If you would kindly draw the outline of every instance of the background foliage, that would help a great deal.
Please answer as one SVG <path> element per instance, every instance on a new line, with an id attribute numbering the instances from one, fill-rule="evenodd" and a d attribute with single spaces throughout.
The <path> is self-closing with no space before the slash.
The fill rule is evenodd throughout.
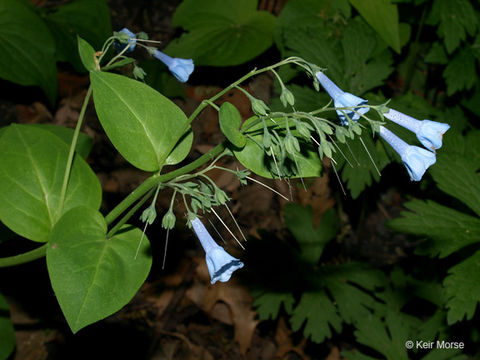
<path id="1" fill-rule="evenodd" d="M 203 0 L 200 12 L 196 1 L 184 0 L 177 8 L 171 23 L 183 33 L 164 48 L 169 55 L 195 59 L 198 74 L 210 67 L 222 68 L 261 61 L 298 55 L 327 69 L 327 73 L 340 87 L 377 105 L 391 98 L 390 106 L 415 117 L 450 123 L 451 127 L 437 156 L 437 162 L 420 185 L 411 186 L 396 154 L 381 140 L 367 132 L 349 143 L 339 145 L 334 165 L 349 194 L 336 197 L 336 207 L 325 212 L 317 226 L 311 208 L 293 204 L 285 206 L 283 219 L 289 235 L 279 240 L 281 249 L 270 249 L 290 268 L 273 272 L 280 280 L 258 279 L 248 284 L 255 299 L 254 306 L 262 322 L 288 320 L 289 327 L 314 343 L 342 343 L 343 356 L 350 359 L 463 359 L 475 355 L 479 334 L 477 305 L 480 300 L 480 132 L 477 121 L 480 114 L 480 10 L 478 2 L 466 0 L 361 0 L 289 0 L 277 16 L 259 9 L 257 1 Z M 76 72 L 86 72 L 77 51 L 77 34 L 98 50 L 112 33 L 108 3 L 96 0 L 78 0 L 53 7 L 35 7 L 25 0 L 0 0 L 0 77 L 15 84 L 40 87 L 52 107 L 57 102 L 57 63 L 68 62 Z M 59 211 L 56 202 L 37 202 L 42 192 L 42 173 L 25 179 L 21 186 L 24 198 L 13 192 L 1 202 L 18 206 L 0 208 L 4 222 L 11 229 L 18 227 L 21 235 L 36 242 L 46 242 L 46 233 L 53 231 L 60 244 L 72 229 L 92 239 L 87 251 L 101 267 L 106 265 L 98 255 L 101 250 L 119 256 L 119 267 L 130 269 L 129 292 L 125 295 L 114 283 L 109 291 L 117 295 L 91 318 L 80 307 L 66 316 L 74 331 L 119 309 L 145 280 L 151 264 L 146 256 L 134 266 L 123 258 L 129 241 L 117 241 L 118 249 L 106 246 L 106 231 L 97 211 L 101 200 L 99 181 L 86 170 L 76 173 L 76 168 L 85 167 L 92 140 L 83 134 L 76 150 L 84 157 L 75 159 L 72 179 L 75 191 L 83 192 L 83 217 L 91 219 L 94 226 L 84 229 L 74 220 L 80 215 L 67 212 L 74 206 L 68 202 Z M 94 93 L 106 95 L 94 100 L 98 115 L 113 144 L 134 166 L 151 172 L 166 164 L 181 162 L 191 146 L 180 149 L 175 156 L 159 149 L 171 149 L 183 134 L 186 117 L 168 99 L 151 92 L 151 102 L 158 103 L 157 116 L 168 114 L 179 121 L 166 130 L 138 119 L 140 125 L 153 133 L 172 132 L 167 144 L 156 138 L 140 159 L 124 139 L 123 116 L 137 116 L 122 108 L 112 117 L 104 100 L 110 90 L 104 80 L 129 83 L 124 88 L 145 88 L 141 82 L 100 72 L 92 77 Z M 347 252 L 343 243 L 346 215 L 355 218 L 359 208 L 372 206 L 367 197 L 377 199 L 386 188 L 394 189 L 406 200 L 403 214 L 389 222 L 390 229 L 406 234 L 407 255 L 390 264 L 380 264 Z M 13 171 L 27 171 L 8 164 L 44 163 L 45 168 L 57 166 L 49 163 L 53 144 L 57 158 L 66 158 L 72 132 L 54 127 L 15 126 L 0 130 L 0 138 L 9 131 L 8 141 L 0 141 L 0 165 Z M 313 90 L 310 81 L 291 67 L 279 71 L 296 100 L 295 106 L 308 111 L 328 102 L 327 94 Z M 7 358 L 15 346 L 7 302 L 0 296 L 0 358 Z M 408 350 L 404 346 L 406 340 L 449 340 L 466 342 L 466 350 Z M 147 83 L 162 88 L 164 96 L 184 96 L 183 90 L 170 83 L 155 65 L 146 61 Z M 74 272 L 52 246 L 47 254 L 47 265 L 58 272 Z M 240 162 L 258 160 L 252 142 L 236 154 Z M 246 141 L 220 119 L 220 127 L 232 144 Z M 48 145 L 39 140 L 33 154 L 24 149 L 12 151 L 22 141 L 32 142 L 38 138 L 48 139 Z M 275 83 L 270 109 L 282 109 L 279 83 Z M 409 143 L 416 143 L 414 136 L 396 125 L 387 125 Z M 25 212 L 35 212 L 43 220 L 25 228 Z M 91 273 L 72 280 L 94 289 Z M 128 228 L 118 237 L 138 239 L 141 230 Z M 60 304 L 76 296 L 67 290 L 57 292 Z M 52 288 L 65 289 L 64 278 L 52 276 Z M 53 178 L 47 189 L 56 194 L 62 180 Z M 0 186 L 16 187 L 8 182 L 11 174 L 0 174 Z M 350 230 L 361 238 L 362 217 Z M 238 118 L 225 104 L 220 115 Z M 261 161 L 256 172 L 270 174 Z M 310 166 L 312 174 L 320 172 L 319 164 Z M 89 300 L 95 309 L 95 290 Z M 139 136 L 137 131 L 131 128 L 128 136 Z"/>

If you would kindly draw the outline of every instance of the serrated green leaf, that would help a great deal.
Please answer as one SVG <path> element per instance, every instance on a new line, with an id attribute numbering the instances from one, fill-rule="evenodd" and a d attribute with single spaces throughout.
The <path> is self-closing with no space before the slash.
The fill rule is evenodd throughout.
<path id="1" fill-rule="evenodd" d="M 237 148 L 241 148 L 245 146 L 246 142 L 245 136 L 240 132 L 240 128 L 242 123 L 242 119 L 240 113 L 236 107 L 232 104 L 228 102 L 224 102 L 221 106 L 219 112 L 219 122 L 220 128 L 223 133 L 228 140 Z"/>
<path id="2" fill-rule="evenodd" d="M 276 319 L 278 316 L 282 303 L 288 315 L 292 312 L 292 308 L 295 300 L 291 293 L 265 292 L 255 297 L 254 305 L 258 313 L 261 320 Z"/>
<path id="3" fill-rule="evenodd" d="M 284 209 L 284 220 L 287 227 L 294 236 L 300 247 L 301 254 L 300 256 L 303 261 L 314 264 L 318 262 L 322 254 L 325 245 L 329 242 L 336 236 L 338 228 L 337 224 L 338 220 L 332 208 L 324 213 L 318 227 L 314 228 L 312 221 L 312 211 L 311 207 L 305 207 L 291 203 L 287 203 Z"/>
<path id="4" fill-rule="evenodd" d="M 372 135 L 368 132 L 364 131 L 361 136 L 356 136 L 353 140 L 347 139 L 346 144 L 337 144 L 341 150 L 336 152 L 334 158 L 339 164 L 343 164 L 342 176 L 342 180 L 345 181 L 352 197 L 357 198 L 364 189 L 372 184 L 372 179 L 378 182 L 380 178 L 377 171 L 381 171 L 390 161 L 385 150 L 384 146 L 381 142 L 372 140 Z M 344 156 L 348 159 L 349 163 L 345 160 Z"/>
<path id="5" fill-rule="evenodd" d="M 15 0 L 1 0 L 0 5 L 0 54 L 0 77 L 18 84 L 26 86 L 40 86 L 47 96 L 51 104 L 55 102 L 57 91 L 56 65 L 54 56 L 55 44 L 50 32 L 41 19 L 28 3 Z"/>
<path id="6" fill-rule="evenodd" d="M 304 292 L 299 303 L 294 309 L 290 321 L 293 330 L 298 331 L 305 322 L 305 325 L 303 333 L 305 337 L 310 337 L 313 342 L 320 343 L 332 336 L 331 327 L 337 332 L 341 332 L 342 326 L 342 320 L 337 313 L 335 307 L 327 296 L 324 291 L 318 291 L 314 292 Z"/>
<path id="7" fill-rule="evenodd" d="M 29 126 L 37 127 L 43 129 L 52 133 L 58 137 L 63 141 L 70 147 L 71 142 L 74 134 L 74 130 L 63 126 L 59 126 L 50 124 L 29 124 Z M 82 158 L 86 159 L 92 147 L 93 143 L 93 139 L 85 133 L 80 132 L 77 139 L 76 151 Z"/>
<path id="8" fill-rule="evenodd" d="M 189 32 L 184 34 L 178 39 L 173 41 L 167 46 L 166 51 L 169 55 L 184 58 L 193 58 L 196 65 L 223 66 L 231 66 L 240 64 L 252 59 L 263 52 L 272 45 L 275 17 L 268 12 L 256 10 L 258 0 L 247 0 L 240 2 L 233 0 L 203 0 L 200 9 L 196 0 L 184 0 L 177 9 L 172 20 L 174 26 L 181 26 Z"/>
<path id="9" fill-rule="evenodd" d="M 156 171 L 165 163 L 166 159 L 184 133 L 188 121 L 182 110 L 170 100 L 145 84 L 121 75 L 99 72 L 91 72 L 91 79 L 95 106 L 99 119 L 109 138 L 120 153 L 133 165 L 145 171 Z"/>
<path id="10" fill-rule="evenodd" d="M 105 0 L 77 0 L 59 6 L 56 10 L 47 14 L 45 18 L 46 23 L 55 39 L 57 60 L 70 62 L 79 73 L 84 71 L 78 52 L 77 47 L 76 35 L 80 36 L 91 45 L 96 50 L 100 50 L 105 40 L 112 35 L 112 30 L 110 16 L 110 11 Z"/>
<path id="11" fill-rule="evenodd" d="M 402 213 L 402 217 L 394 219 L 389 222 L 389 226 L 398 231 L 413 234 L 430 238 L 431 241 L 421 245 L 420 248 L 424 252 L 429 253 L 432 257 L 437 255 L 444 257 L 472 243 L 477 242 L 480 237 L 480 220 L 475 217 L 467 215 L 432 201 L 411 200 L 404 205 L 411 211 Z"/>
<path id="12" fill-rule="evenodd" d="M 10 311 L 9 306 L 5 298 L 0 293 L 0 359 L 8 359 L 10 355 L 14 350 L 16 341 L 15 337 L 14 328 L 10 318 Z"/>
<path id="13" fill-rule="evenodd" d="M 473 254 L 473 255 L 449 269 L 449 275 L 445 278 L 444 283 L 446 293 L 449 298 L 446 304 L 448 309 L 447 320 L 448 324 L 452 324 L 464 319 L 471 320 L 476 310 L 477 304 L 480 300 L 480 286 L 478 279 L 475 275 L 480 274 L 480 250 Z"/>
<path id="14" fill-rule="evenodd" d="M 101 202 L 101 189 L 99 181 L 91 169 L 81 157 L 74 157 L 63 209 L 60 209 L 60 195 L 69 151 L 69 147 L 58 137 L 47 131 L 36 127 L 12 124 L 8 127 L 0 139 L 0 199 L 0 220 L 11 229 L 22 236 L 34 241 L 43 242 L 48 241 L 50 231 L 63 213 L 76 206 L 85 205 L 98 209 Z"/>
<path id="15" fill-rule="evenodd" d="M 437 165 L 431 168 L 431 173 L 439 189 L 460 200 L 470 207 L 480 217 L 480 178 L 476 172 L 476 170 L 472 165 L 471 159 L 443 152 L 437 156 Z M 477 148 L 480 146 L 477 143 Z"/>
<path id="16" fill-rule="evenodd" d="M 47 266 L 52 286 L 63 313 L 71 329 L 74 333 L 88 325 L 112 314 L 128 303 L 138 290 L 147 277 L 151 266 L 151 253 L 148 239 L 140 229 L 127 225 L 111 238 L 106 238 L 107 226 L 105 220 L 99 212 L 91 208 L 80 206 L 72 209 L 63 215 L 53 229 L 47 251 Z M 143 240 L 137 252 L 142 236 Z"/>
<path id="17" fill-rule="evenodd" d="M 260 122 L 250 128 L 252 123 L 258 120 L 257 116 L 244 121 L 243 128 L 248 127 L 248 131 L 244 132 L 247 139 L 245 147 L 240 150 L 234 150 L 235 157 L 247 168 L 259 175 L 268 178 L 278 177 L 275 163 L 272 158 L 264 153 L 263 144 L 263 124 Z M 285 164 L 286 168 L 280 170 L 290 177 L 316 177 L 320 176 L 321 170 L 321 162 L 316 151 L 310 142 L 306 142 L 301 136 L 294 131 L 291 133 L 298 135 L 301 152 L 295 154 L 296 162 L 287 160 Z M 270 119 L 267 123 L 272 127 L 273 123 Z M 299 170 L 297 172 L 297 163 Z"/>
<path id="18" fill-rule="evenodd" d="M 409 321 L 410 319 L 396 312 L 390 311 L 383 320 L 375 315 L 371 314 L 365 317 L 363 321 L 357 324 L 357 329 L 355 333 L 357 341 L 378 351 L 388 360 L 399 360 L 408 359 L 405 343 L 409 338 L 409 332 L 412 325 Z"/>
<path id="19" fill-rule="evenodd" d="M 384 41 L 398 53 L 400 52 L 400 38 L 398 14 L 397 5 L 393 4 L 388 0 L 350 0 L 350 2 L 354 8 L 355 7 L 365 20 L 380 36 Z"/>
<path id="20" fill-rule="evenodd" d="M 79 36 L 77 36 L 78 47 L 78 51 L 81 61 L 83 65 L 87 71 L 93 71 L 97 69 L 97 65 L 95 62 L 95 51 L 93 47 L 86 41 Z"/>
<path id="21" fill-rule="evenodd" d="M 428 63 L 439 64 L 446 64 L 448 63 L 448 59 L 443 46 L 441 43 L 435 42 L 434 42 L 424 60 Z"/>
<path id="22" fill-rule="evenodd" d="M 475 84 L 478 78 L 475 66 L 475 59 L 472 53 L 468 49 L 464 49 L 457 54 L 456 54 L 446 67 L 443 73 L 447 86 L 447 95 L 451 96 L 458 91 L 471 89 Z"/>
<path id="23" fill-rule="evenodd" d="M 446 48 L 448 53 L 452 53 L 466 38 L 467 33 L 473 36 L 477 27 L 478 21 L 476 17 L 476 13 L 470 2 L 467 0 L 435 0 L 432 9 L 432 17 L 439 21 L 438 33 L 440 37 L 444 38 Z"/>

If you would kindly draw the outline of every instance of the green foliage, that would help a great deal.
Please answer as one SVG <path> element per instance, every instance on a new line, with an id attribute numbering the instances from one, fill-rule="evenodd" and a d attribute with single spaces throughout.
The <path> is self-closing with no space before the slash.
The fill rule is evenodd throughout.
<path id="1" fill-rule="evenodd" d="M 447 94 L 452 95 L 458 91 L 471 89 L 475 85 L 477 73 L 475 66 L 475 59 L 472 53 L 469 49 L 461 49 L 447 65 L 443 73 L 447 86 Z"/>
<path id="2" fill-rule="evenodd" d="M 0 359 L 3 360 L 8 358 L 13 351 L 15 347 L 15 335 L 13 325 L 10 319 L 9 314 L 10 312 L 8 304 L 5 298 L 4 298 L 0 292 Z"/>
<path id="3" fill-rule="evenodd" d="M 31 126 L 36 127 L 50 132 L 55 135 L 68 145 L 70 145 L 72 141 L 74 134 L 74 130 L 63 126 L 59 126 L 50 124 L 31 124 L 27 126 Z M 80 132 L 77 140 L 76 151 L 82 158 L 86 159 L 92 147 L 93 143 L 93 139 L 85 133 Z M 6 127 L 0 129 L 1 130 L 5 130 L 8 128 Z"/>
<path id="4" fill-rule="evenodd" d="M 478 25 L 478 21 L 475 10 L 468 0 L 435 0 L 433 4 L 430 21 L 436 24 L 438 23 L 438 35 L 443 38 L 448 53 L 452 53 L 466 38 L 467 32 L 470 36 L 474 35 Z"/>
<path id="5" fill-rule="evenodd" d="M 419 248 L 422 253 L 443 257 L 459 251 L 468 245 L 479 243 L 480 235 L 480 179 L 477 172 L 480 167 L 479 159 L 480 153 L 479 131 L 475 130 L 470 132 L 465 141 L 460 134 L 451 133 L 444 143 L 445 151 L 438 155 L 437 163 L 431 173 L 439 189 L 468 206 L 460 211 L 440 204 L 431 200 L 423 201 L 414 199 L 404 205 L 411 211 L 403 213 L 403 217 L 395 219 L 389 223 L 396 230 L 426 237 L 430 240 Z M 445 278 L 444 283 L 445 290 L 448 297 L 447 303 L 448 313 L 447 319 L 449 324 L 456 323 L 465 317 L 471 320 L 480 297 L 480 285 L 472 278 L 472 274 L 479 270 L 479 256 L 478 252 L 449 269 L 450 275 Z M 470 210 L 476 215 L 469 214 Z"/>
<path id="6" fill-rule="evenodd" d="M 75 333 L 83 327 L 106 317 L 117 311 L 130 301 L 146 278 L 151 266 L 151 256 L 149 242 L 147 238 L 140 229 L 125 225 L 114 237 L 107 237 L 107 226 L 104 218 L 99 212 L 92 208 L 81 206 L 72 209 L 64 214 L 53 228 L 47 251 L 47 264 L 51 283 L 61 308 L 71 329 Z"/>
<path id="7" fill-rule="evenodd" d="M 51 34 L 47 27 L 29 4 L 16 0 L 1 0 L 0 5 L 0 45 L 0 77 L 25 86 L 35 85 L 40 86 L 47 95 L 51 103 L 55 102 L 57 87 L 55 60 L 54 56 L 55 44 Z"/>
<path id="8" fill-rule="evenodd" d="M 245 146 L 246 142 L 245 136 L 240 132 L 240 128 L 242 124 L 242 120 L 241 116 L 239 112 L 235 106 L 228 102 L 224 102 L 221 106 L 219 112 L 219 122 L 220 128 L 223 133 L 226 137 L 234 146 L 238 148 L 242 148 Z"/>
<path id="9" fill-rule="evenodd" d="M 397 5 L 392 4 L 389 0 L 350 0 L 350 2 L 358 11 L 369 25 L 379 34 L 382 39 L 398 53 L 400 52 L 400 35 L 398 13 Z"/>
<path id="10" fill-rule="evenodd" d="M 196 65 L 223 66 L 229 66 L 241 64 L 254 58 L 272 45 L 275 17 L 269 13 L 256 10 L 257 0 L 246 0 L 241 2 L 234 0 L 204 0 L 200 8 L 196 0 L 185 0 L 177 9 L 173 18 L 173 25 L 182 27 L 188 32 L 184 34 L 177 40 L 170 43 L 165 51 L 170 55 L 185 58 L 193 58 Z"/>
<path id="11" fill-rule="evenodd" d="M 285 205 L 284 216 L 285 224 L 294 236 L 300 246 L 301 258 L 305 262 L 314 264 L 318 262 L 325 246 L 329 242 L 337 235 L 337 219 L 333 210 L 331 209 L 325 213 L 319 226 L 315 229 L 312 223 L 312 212 L 311 208 L 305 208 L 297 206 L 291 203 Z"/>
<path id="12" fill-rule="evenodd" d="M 243 165 L 255 173 L 264 177 L 269 178 L 279 177 L 278 170 L 281 172 L 281 176 L 300 177 L 316 177 L 320 175 L 321 169 L 321 164 L 317 153 L 310 142 L 302 138 L 298 140 L 299 142 L 300 151 L 295 151 L 293 159 L 288 158 L 282 166 L 278 165 L 281 154 L 277 153 L 275 158 L 266 155 L 263 142 L 263 127 L 262 122 L 258 122 L 258 118 L 254 117 L 244 122 L 243 129 L 249 128 L 244 133 L 246 137 L 246 144 L 241 150 L 234 149 L 234 155 Z M 273 121 L 269 120 L 269 126 L 274 125 Z"/>
<path id="13" fill-rule="evenodd" d="M 77 39 L 78 45 L 78 53 L 80 57 L 82 63 L 84 67 L 87 71 L 93 71 L 97 69 L 97 65 L 95 62 L 95 49 L 86 41 L 80 37 L 78 35 Z"/>
<path id="14" fill-rule="evenodd" d="M 44 242 L 48 241 L 50 231 L 63 213 L 76 206 L 86 205 L 98 210 L 101 200 L 101 190 L 100 183 L 91 169 L 81 157 L 75 157 L 64 203 L 61 209 L 60 204 L 60 196 L 69 149 L 67 145 L 55 135 L 38 127 L 17 125 L 10 125 L 0 139 L 0 169 L 0 220 L 11 229 L 17 233 L 33 241 Z"/>
<path id="15" fill-rule="evenodd" d="M 187 119 L 183 111 L 168 99 L 148 86 L 135 80 L 114 74 L 99 72 L 91 72 L 91 78 L 95 107 L 102 125 L 113 144 L 126 160 L 142 170 L 151 171 L 156 171 L 165 163 L 166 159 L 178 141 L 183 135 L 188 125 Z M 184 146 L 183 151 L 187 147 L 188 141 Z"/>
<path id="16" fill-rule="evenodd" d="M 68 62 L 72 64 L 77 71 L 84 72 L 77 49 L 76 42 L 76 36 L 79 35 L 89 43 L 97 50 L 101 49 L 104 41 L 112 34 L 112 30 L 110 18 L 110 11 L 105 0 L 76 0 L 58 7 L 45 14 L 44 18 L 55 40 L 56 48 L 56 60 Z"/>

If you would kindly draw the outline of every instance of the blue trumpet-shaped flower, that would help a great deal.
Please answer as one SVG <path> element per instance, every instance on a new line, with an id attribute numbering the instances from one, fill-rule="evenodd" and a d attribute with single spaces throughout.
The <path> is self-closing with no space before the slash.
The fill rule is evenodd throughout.
<path id="1" fill-rule="evenodd" d="M 228 254 L 223 248 L 216 243 L 210 235 L 201 221 L 197 217 L 191 221 L 192 226 L 206 253 L 206 261 L 211 279 L 211 285 L 218 281 L 227 282 L 234 271 L 243 267 L 244 265 L 241 261 Z"/>
<path id="2" fill-rule="evenodd" d="M 182 82 L 186 82 L 194 69 L 194 64 L 192 59 L 173 58 L 156 49 L 154 50 L 153 56 L 163 62 L 168 68 L 172 74 L 176 77 L 178 81 Z"/>
<path id="3" fill-rule="evenodd" d="M 119 52 L 121 52 L 124 48 L 124 47 L 128 46 L 128 48 L 125 52 L 133 52 L 136 46 L 136 38 L 135 34 L 128 29 L 127 28 L 124 28 L 118 32 L 122 33 L 128 36 L 128 42 L 129 46 L 127 45 L 121 44 L 117 42 L 114 43 L 115 49 Z"/>
<path id="4" fill-rule="evenodd" d="M 442 140 L 443 134 L 451 127 L 447 124 L 428 120 L 418 120 L 395 110 L 391 109 L 386 113 L 384 115 L 385 117 L 415 133 L 419 141 L 428 149 L 434 150 L 439 149 L 442 145 Z"/>
<path id="5" fill-rule="evenodd" d="M 333 100 L 335 107 L 355 107 L 359 105 L 365 105 L 368 101 L 364 99 L 343 91 L 334 83 L 322 72 L 317 72 L 316 77 L 320 83 L 324 88 Z M 369 107 L 359 107 L 353 109 L 356 111 L 348 110 L 350 109 L 338 110 L 336 111 L 341 121 L 342 125 L 348 125 L 348 120 L 346 115 L 354 121 L 358 121 L 361 115 L 365 114 L 369 111 Z"/>
<path id="6" fill-rule="evenodd" d="M 436 162 L 436 157 L 434 153 L 419 147 L 410 145 L 408 144 L 393 133 L 384 127 L 380 125 L 380 136 L 391 145 L 394 150 L 399 154 L 407 170 L 412 181 L 420 181 L 423 175 L 428 168 Z"/>

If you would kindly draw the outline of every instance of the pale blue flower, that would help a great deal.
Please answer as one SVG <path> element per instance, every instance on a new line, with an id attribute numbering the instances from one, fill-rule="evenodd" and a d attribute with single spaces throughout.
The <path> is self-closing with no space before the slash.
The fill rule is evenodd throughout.
<path id="1" fill-rule="evenodd" d="M 214 284 L 216 281 L 227 282 L 234 271 L 243 267 L 244 265 L 241 261 L 228 254 L 223 248 L 216 243 L 210 235 L 201 221 L 197 217 L 191 221 L 192 226 L 206 253 L 206 261 L 211 279 L 211 284 Z"/>
<path id="2" fill-rule="evenodd" d="M 380 136 L 391 145 L 394 150 L 399 154 L 407 170 L 412 181 L 420 181 L 426 170 L 437 161 L 434 153 L 419 147 L 410 145 L 408 144 L 393 133 L 384 127 L 380 125 Z"/>
<path id="3" fill-rule="evenodd" d="M 136 38 L 135 34 L 128 29 L 127 28 L 124 28 L 118 32 L 125 34 L 129 37 L 128 42 L 129 46 L 126 52 L 133 52 L 136 46 Z M 123 50 L 126 45 L 116 42 L 115 41 L 114 45 L 117 51 L 120 52 Z"/>
<path id="4" fill-rule="evenodd" d="M 316 77 L 320 83 L 333 100 L 335 107 L 354 107 L 360 105 L 366 105 L 368 101 L 364 99 L 343 91 L 334 83 L 322 72 L 317 72 Z M 350 119 L 357 122 L 361 115 L 365 114 L 369 111 L 369 107 L 359 107 L 354 109 L 356 112 L 347 109 L 343 110 L 338 110 L 336 111 L 341 121 L 342 125 L 348 125 L 348 119 L 346 113 Z"/>
<path id="5" fill-rule="evenodd" d="M 154 50 L 153 56 L 163 62 L 168 68 L 172 74 L 176 77 L 178 81 L 182 82 L 186 82 L 191 74 L 194 70 L 194 64 L 192 59 L 173 58 L 156 49 Z"/>
<path id="6" fill-rule="evenodd" d="M 390 110 L 384 114 L 385 117 L 415 133 L 419 141 L 428 149 L 434 150 L 441 148 L 443 134 L 451 127 L 447 124 L 428 120 L 418 120 L 414 118 L 392 109 L 388 109 Z"/>

